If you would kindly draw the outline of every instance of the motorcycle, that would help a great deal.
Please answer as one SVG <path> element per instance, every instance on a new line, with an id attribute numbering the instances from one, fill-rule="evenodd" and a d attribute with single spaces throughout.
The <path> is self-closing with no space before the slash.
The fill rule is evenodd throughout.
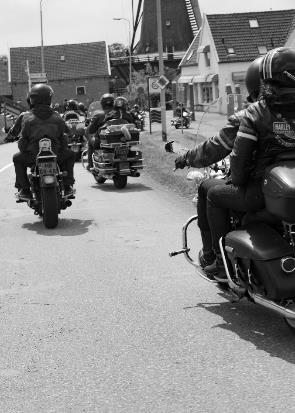
<path id="1" fill-rule="evenodd" d="M 47 138 L 42 138 L 39 142 L 39 151 L 37 155 L 35 163 L 31 168 L 31 172 L 28 176 L 30 184 L 30 189 L 32 194 L 32 198 L 26 198 L 16 194 L 17 202 L 27 202 L 28 206 L 34 210 L 34 214 L 42 217 L 45 228 L 55 228 L 58 224 L 58 215 L 62 209 L 63 210 L 72 205 L 71 199 L 74 199 L 75 189 L 71 194 L 65 195 L 63 180 L 63 176 L 67 173 L 61 171 L 57 163 L 57 157 L 51 149 L 51 140 Z"/>
<path id="2" fill-rule="evenodd" d="M 209 282 L 213 283 L 226 294 L 231 302 L 237 302 L 243 298 L 267 308 L 283 316 L 287 324 L 291 329 L 295 330 L 295 192 L 295 151 L 279 155 L 273 164 L 266 168 L 263 184 L 263 190 L 265 201 L 265 209 L 254 213 L 241 214 L 230 210 L 231 222 L 231 231 L 219 240 L 220 249 L 227 278 L 224 283 L 213 279 L 200 267 L 199 261 L 191 256 L 191 249 L 188 244 L 188 228 L 199 219 L 195 214 L 189 218 L 182 228 L 182 249 L 168 253 L 172 257 L 183 254 L 188 262 L 195 267 L 197 274 Z M 198 182 L 216 177 L 223 178 L 228 171 L 224 164 L 211 167 L 205 175 L 197 177 Z"/>
<path id="3" fill-rule="evenodd" d="M 120 119 L 115 121 L 111 121 L 100 131 L 100 149 L 95 151 L 93 155 L 93 167 L 91 171 L 97 183 L 102 184 L 108 179 L 112 179 L 116 188 L 123 189 L 127 184 L 127 176 L 137 177 L 141 176 L 139 170 L 143 169 L 143 165 L 142 152 L 138 150 L 139 140 L 139 131 L 134 124 L 123 123 Z"/>
<path id="4" fill-rule="evenodd" d="M 189 112 L 185 111 L 184 111 L 182 115 L 182 116 L 175 117 L 171 119 L 171 125 L 175 127 L 177 129 L 182 128 L 184 127 L 188 129 L 190 127 L 191 121 L 191 116 Z"/>
<path id="5" fill-rule="evenodd" d="M 133 115 L 136 116 L 135 123 L 136 127 L 142 131 L 144 130 L 145 124 L 145 113 L 143 111 L 137 112 L 136 115 L 135 114 Z"/>
<path id="6" fill-rule="evenodd" d="M 77 161 L 81 159 L 81 155 L 86 143 L 85 132 L 85 119 L 82 118 L 84 117 L 77 117 L 77 119 L 70 119 L 66 121 L 66 123 L 68 127 L 69 132 L 67 135 L 68 144 L 68 148 L 74 152 L 75 154 L 75 160 Z"/>

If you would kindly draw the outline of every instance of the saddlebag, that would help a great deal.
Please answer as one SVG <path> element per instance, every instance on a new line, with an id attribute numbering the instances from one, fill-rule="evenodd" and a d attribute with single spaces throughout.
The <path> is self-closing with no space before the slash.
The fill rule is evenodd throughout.
<path id="1" fill-rule="evenodd" d="M 263 182 L 263 191 L 265 200 L 266 208 L 268 211 L 280 219 L 290 223 L 295 223 L 295 160 L 282 160 L 277 162 L 266 168 L 264 181 Z"/>
<path id="2" fill-rule="evenodd" d="M 251 274 L 250 281 L 255 292 L 262 292 L 268 299 L 277 300 L 295 297 L 295 270 L 287 273 L 282 268 L 282 259 L 294 256 L 292 248 L 287 242 L 277 231 L 265 223 L 260 222 L 245 225 L 238 230 L 229 232 L 225 237 L 224 243 L 224 247 L 230 262 L 231 272 L 238 265 L 244 275 L 244 281 L 248 283 L 248 272 Z"/>

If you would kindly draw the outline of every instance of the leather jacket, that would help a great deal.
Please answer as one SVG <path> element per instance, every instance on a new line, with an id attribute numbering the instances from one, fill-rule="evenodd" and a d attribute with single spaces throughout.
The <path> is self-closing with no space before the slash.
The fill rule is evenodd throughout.
<path id="1" fill-rule="evenodd" d="M 39 140 L 45 136 L 51 139 L 52 146 L 52 150 L 57 154 L 67 147 L 67 141 L 65 135 L 67 129 L 64 121 L 59 114 L 47 105 L 38 105 L 29 111 L 24 113 L 22 127 L 21 136 L 18 142 L 18 147 L 21 152 L 29 152 L 36 156 L 39 151 Z"/>

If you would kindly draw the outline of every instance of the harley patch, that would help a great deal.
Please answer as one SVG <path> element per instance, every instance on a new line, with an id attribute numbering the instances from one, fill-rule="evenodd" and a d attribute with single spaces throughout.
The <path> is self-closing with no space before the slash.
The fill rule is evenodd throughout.
<path id="1" fill-rule="evenodd" d="M 284 135 L 289 138 L 295 139 L 295 130 L 292 129 L 290 124 L 289 124 L 285 122 L 274 122 L 273 125 L 273 132 L 278 135 Z"/>

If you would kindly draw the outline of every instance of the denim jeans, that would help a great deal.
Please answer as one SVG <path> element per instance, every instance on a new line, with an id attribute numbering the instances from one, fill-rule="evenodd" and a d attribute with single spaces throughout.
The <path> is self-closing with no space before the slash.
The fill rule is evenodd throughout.
<path id="1" fill-rule="evenodd" d="M 251 182 L 251 181 L 245 186 L 237 186 L 230 184 L 227 185 L 224 180 L 222 184 L 216 185 L 212 185 L 207 192 L 207 218 L 212 238 L 212 244 L 213 248 L 216 253 L 220 253 L 219 243 L 219 239 L 231 230 L 230 221 L 230 210 L 242 212 L 255 211 L 263 209 L 265 207 L 261 181 Z"/>

